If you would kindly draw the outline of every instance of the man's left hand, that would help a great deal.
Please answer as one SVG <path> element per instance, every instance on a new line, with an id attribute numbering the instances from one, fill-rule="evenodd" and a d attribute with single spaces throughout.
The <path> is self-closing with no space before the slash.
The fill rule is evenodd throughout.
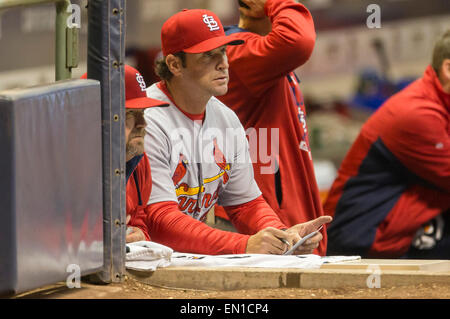
<path id="1" fill-rule="evenodd" d="M 141 241 L 145 241 L 146 239 L 146 238 L 142 230 L 136 227 L 130 226 L 127 227 L 126 243 Z M 131 230 L 129 233 L 128 229 L 132 229 Z"/>

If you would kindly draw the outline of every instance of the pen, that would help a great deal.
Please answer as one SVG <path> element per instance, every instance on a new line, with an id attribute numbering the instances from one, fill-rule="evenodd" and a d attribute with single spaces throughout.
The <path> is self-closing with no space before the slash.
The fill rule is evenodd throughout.
<path id="1" fill-rule="evenodd" d="M 322 229 L 323 225 L 322 225 L 315 231 L 307 235 L 300 240 L 296 243 L 295 244 L 291 249 L 284 253 L 284 255 L 292 255 L 294 251 L 308 239 L 312 237 L 316 234 Z"/>

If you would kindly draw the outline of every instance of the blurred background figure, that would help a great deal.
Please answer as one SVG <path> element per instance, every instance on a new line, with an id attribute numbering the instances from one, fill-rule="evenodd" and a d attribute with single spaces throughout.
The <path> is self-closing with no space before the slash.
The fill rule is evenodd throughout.
<path id="1" fill-rule="evenodd" d="M 218 98 L 235 112 L 249 135 L 250 152 L 252 157 L 255 179 L 265 199 L 286 226 L 290 226 L 311 220 L 323 215 L 323 211 L 314 171 L 314 167 L 309 142 L 306 115 L 307 110 L 300 87 L 300 81 L 293 71 L 305 63 L 313 53 L 316 35 L 312 17 L 306 7 L 292 0 L 238 0 L 240 16 L 238 25 L 225 28 L 228 35 L 246 39 L 246 44 L 239 47 L 228 47 L 227 52 L 230 68 L 230 78 L 228 93 Z M 315 253 L 324 255 L 326 250 L 326 235 Z M 222 208 L 216 206 L 215 215 L 228 219 Z"/>
<path id="2" fill-rule="evenodd" d="M 329 240 L 328 255 L 357 254 L 366 257 L 375 257 L 388 258 L 397 257 L 435 259 L 450 259 L 450 28 L 435 44 L 431 63 L 421 78 L 387 100 L 366 122 L 343 162 L 324 207 L 327 214 L 334 215 L 334 220 L 328 229 Z"/>

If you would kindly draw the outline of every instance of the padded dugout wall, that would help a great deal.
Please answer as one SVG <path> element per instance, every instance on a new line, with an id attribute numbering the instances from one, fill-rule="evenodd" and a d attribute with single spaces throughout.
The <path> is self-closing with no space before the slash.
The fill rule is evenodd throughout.
<path id="1" fill-rule="evenodd" d="M 81 276 L 97 272 L 103 267 L 103 218 L 100 86 L 97 80 L 67 80 L 48 85 L 0 92 L 0 237 L 0 293 L 18 293 L 61 281 L 66 281 L 76 268 L 68 268 L 69 264 L 78 266 Z"/>

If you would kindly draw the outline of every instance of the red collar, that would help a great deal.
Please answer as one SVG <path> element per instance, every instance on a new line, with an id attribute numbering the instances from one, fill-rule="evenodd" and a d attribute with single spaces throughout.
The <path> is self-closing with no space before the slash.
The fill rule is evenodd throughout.
<path id="1" fill-rule="evenodd" d="M 162 81 L 157 83 L 157 86 L 170 100 L 181 112 L 193 121 L 201 121 L 203 122 L 205 115 L 205 111 L 200 114 L 192 114 L 185 111 L 180 108 L 174 101 L 164 81 Z"/>

